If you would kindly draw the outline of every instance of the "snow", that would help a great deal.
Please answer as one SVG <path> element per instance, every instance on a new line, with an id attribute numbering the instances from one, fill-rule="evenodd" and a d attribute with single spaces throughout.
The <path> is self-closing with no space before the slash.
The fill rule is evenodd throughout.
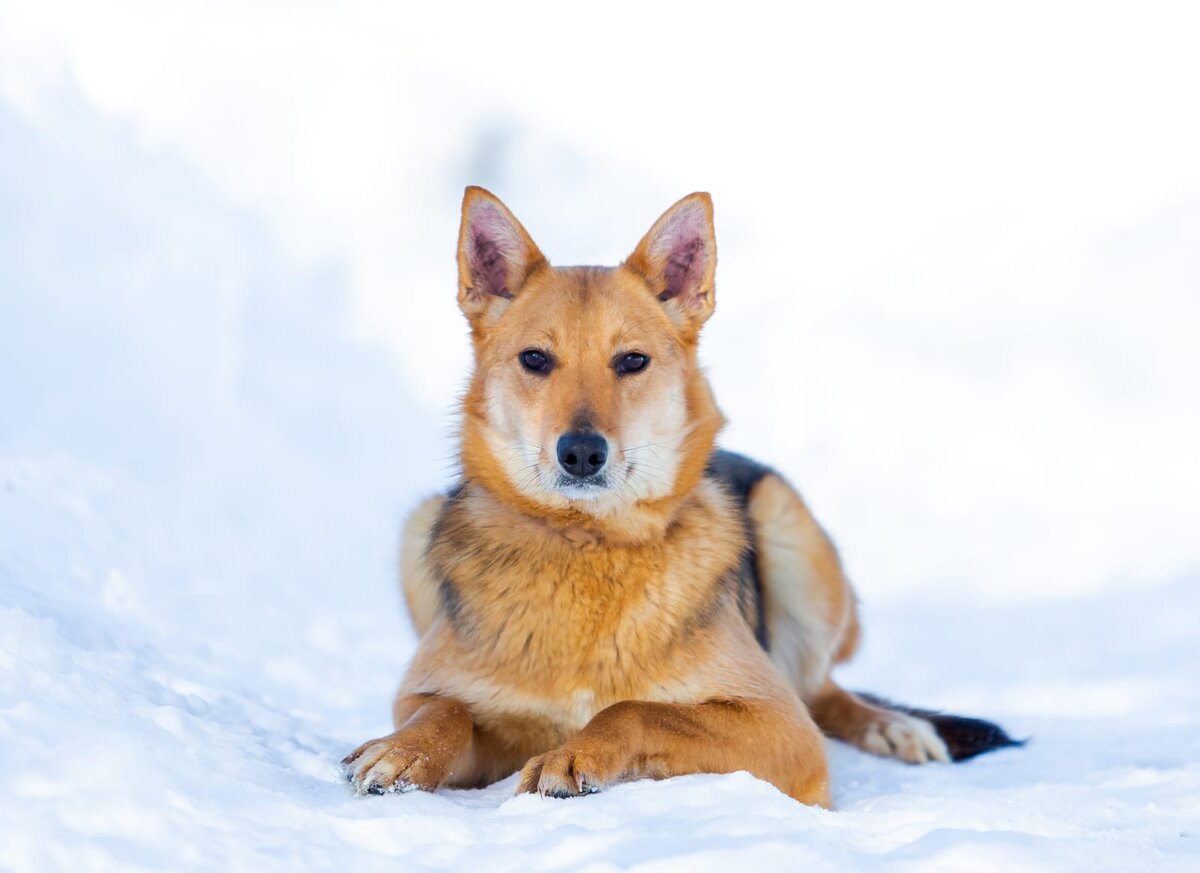
<path id="1" fill-rule="evenodd" d="M 1200 72 L 1184 26 L 1157 8 L 1138 20 L 1047 11 L 1010 78 L 991 71 L 1023 31 L 1014 15 L 994 42 L 966 51 L 915 25 L 862 35 L 878 66 L 796 96 L 803 114 L 767 119 L 752 160 L 739 131 L 776 90 L 739 109 L 736 89 L 708 88 L 714 133 L 691 149 L 627 140 L 573 98 L 569 77 L 548 77 L 546 102 L 513 96 L 482 55 L 447 73 L 453 22 L 425 11 L 419 39 L 382 11 L 211 6 L 203 18 L 136 4 L 104 9 L 45 3 L 0 11 L 0 870 L 446 869 L 727 870 L 1197 869 L 1200 857 L 1200 354 L 1193 339 L 1200 310 L 1200 121 L 1177 108 Z M 397 536 L 403 512 L 453 476 L 452 401 L 469 363 L 453 295 L 454 215 L 465 183 L 492 186 L 557 262 L 617 260 L 668 203 L 695 187 L 713 187 L 721 248 L 718 307 L 704 353 L 730 426 L 726 444 L 774 461 L 798 482 L 839 541 L 864 603 L 866 645 L 844 682 L 908 703 L 993 718 L 1030 744 L 960 765 L 912 768 L 830 743 L 835 810 L 806 809 L 743 773 L 630 784 L 576 801 L 512 796 L 512 779 L 484 790 L 355 798 L 336 766 L 346 751 L 388 730 L 389 700 L 415 644 L 395 584 Z M 657 62 L 578 73 L 603 109 L 622 108 L 636 130 L 654 129 L 655 110 L 623 99 Z M 856 67 L 807 34 L 807 72 Z M 732 55 L 696 81 L 746 85 L 744 64 Z M 1080 25 L 1089 33 L 1063 72 L 1056 47 Z M 688 89 L 674 108 L 696 118 L 700 99 Z M 1117 44 L 1130 65 L 1112 71 L 1102 61 Z M 269 54 L 258 52 L 265 26 L 279 28 Z M 524 58 L 511 75 L 537 76 L 539 64 Z M 873 152 L 875 123 L 896 135 Z M 816 22 L 845 37 L 853 20 Z M 971 91 L 959 117 L 940 110 Z M 599 22 L 595 46 L 617 35 Z"/>

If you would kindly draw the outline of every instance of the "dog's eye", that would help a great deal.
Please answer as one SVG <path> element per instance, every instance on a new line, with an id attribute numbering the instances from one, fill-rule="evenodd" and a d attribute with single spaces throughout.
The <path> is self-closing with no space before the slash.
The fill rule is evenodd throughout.
<path id="1" fill-rule="evenodd" d="M 544 353 L 535 349 L 528 349 L 520 353 L 519 359 L 524 368 L 531 372 L 540 373 L 544 374 L 550 370 L 551 364 L 549 357 Z"/>
<path id="2" fill-rule="evenodd" d="M 618 358 L 615 364 L 616 372 L 620 375 L 635 373 L 639 372 L 645 369 L 649 362 L 649 357 L 645 354 L 633 352 L 623 355 Z"/>

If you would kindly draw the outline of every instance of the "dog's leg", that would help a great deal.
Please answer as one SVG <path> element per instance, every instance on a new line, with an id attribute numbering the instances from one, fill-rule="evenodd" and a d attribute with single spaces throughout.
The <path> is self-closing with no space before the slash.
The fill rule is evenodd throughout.
<path id="1" fill-rule="evenodd" d="M 472 719 L 465 705 L 454 699 L 435 695 L 411 694 L 397 698 L 395 712 L 398 729 L 392 734 L 363 744 L 341 762 L 349 779 L 359 794 L 420 789 L 432 791 L 458 774 L 470 756 L 473 727 Z"/>
<path id="2" fill-rule="evenodd" d="M 851 656 L 858 636 L 855 598 L 833 545 L 795 489 L 780 476 L 770 473 L 757 482 L 748 495 L 748 513 L 753 531 L 758 571 L 762 582 L 770 658 L 805 702 L 824 686 L 833 664 Z"/>
<path id="3" fill-rule="evenodd" d="M 960 760 L 994 749 L 1016 744 L 1000 727 L 984 720 L 910 709 L 848 692 L 835 684 L 829 674 L 833 665 L 846 660 L 854 653 L 860 634 L 854 595 L 833 546 L 797 492 L 779 476 L 767 474 L 750 491 L 748 503 L 764 596 L 770 657 L 800 695 L 823 732 L 869 752 L 914 763 Z"/>
<path id="4" fill-rule="evenodd" d="M 676 704 L 629 701 L 615 704 L 598 713 L 578 734 L 561 747 L 529 760 L 522 772 L 517 792 L 565 797 L 589 793 L 618 782 L 699 773 L 724 773 L 745 770 L 767 781 L 803 803 L 829 806 L 827 767 L 820 733 L 803 709 L 775 701 L 731 700 L 698 704 Z"/>
<path id="5" fill-rule="evenodd" d="M 830 680 L 808 703 L 810 711 L 822 731 L 834 738 L 842 740 L 868 752 L 885 757 L 895 757 L 910 763 L 924 763 L 932 761 L 949 762 L 951 758 L 949 750 L 932 723 L 924 718 L 869 703 L 856 695 L 839 687 Z"/>

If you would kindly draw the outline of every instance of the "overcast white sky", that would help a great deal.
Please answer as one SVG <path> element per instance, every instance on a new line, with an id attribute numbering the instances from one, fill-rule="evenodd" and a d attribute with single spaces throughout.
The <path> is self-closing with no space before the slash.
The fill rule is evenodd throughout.
<path id="1" fill-rule="evenodd" d="M 554 260 L 615 261 L 664 203 L 698 187 L 714 191 L 727 250 L 722 279 L 803 296 L 791 315 L 810 323 L 857 283 L 904 270 L 937 277 L 989 270 L 1129 224 L 1200 189 L 1197 37 L 1200 14 L 1191 4 L 890 4 L 573 4 L 65 3 L 51 1 L 4 5 L 2 94 L 33 112 L 47 82 L 69 76 L 97 108 L 132 124 L 148 145 L 182 151 L 235 200 L 268 212 L 299 252 L 348 260 L 363 325 L 403 335 L 412 302 L 395 290 L 414 262 L 448 273 L 451 263 L 414 248 L 446 244 L 460 185 L 487 171 L 489 144 L 527 174 L 497 192 L 522 207 Z M 548 152 L 575 162 L 542 190 L 537 170 Z M 427 373 L 432 398 L 443 396 L 446 377 Z"/>

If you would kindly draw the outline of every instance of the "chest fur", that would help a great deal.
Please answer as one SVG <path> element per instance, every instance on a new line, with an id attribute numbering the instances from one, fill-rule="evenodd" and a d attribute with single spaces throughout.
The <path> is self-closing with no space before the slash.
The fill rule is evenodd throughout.
<path id="1" fill-rule="evenodd" d="M 647 696 L 650 688 L 683 681 L 707 628 L 737 602 L 738 574 L 746 546 L 744 529 L 736 509 L 720 490 L 712 487 L 683 509 L 665 536 L 648 543 L 615 544 L 599 539 L 580 543 L 533 521 L 510 517 L 484 499 L 469 495 L 448 507 L 435 529 L 428 558 L 439 579 L 442 608 L 459 652 L 459 667 L 487 685 L 497 685 L 565 708 L 591 711 L 616 700 Z"/>

